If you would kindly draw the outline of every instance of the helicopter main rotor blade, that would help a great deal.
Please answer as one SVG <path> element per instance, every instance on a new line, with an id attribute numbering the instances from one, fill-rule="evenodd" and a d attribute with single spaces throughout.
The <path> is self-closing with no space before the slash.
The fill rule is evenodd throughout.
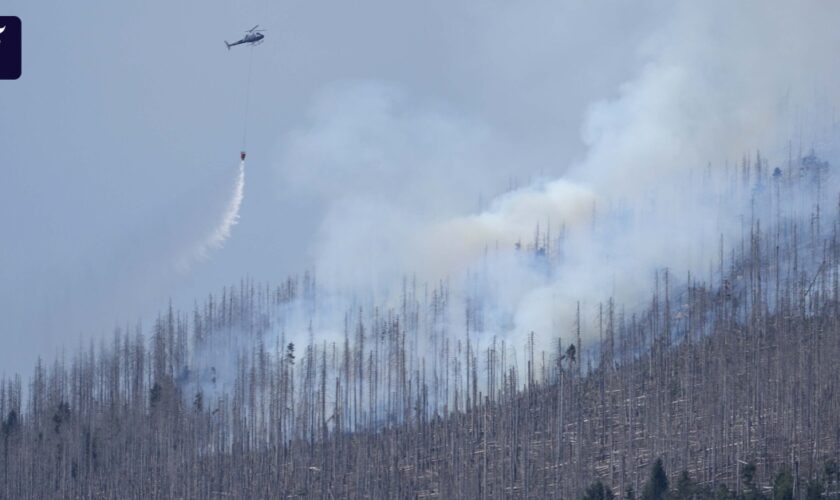
<path id="1" fill-rule="evenodd" d="M 246 31 L 251 32 L 255 30 L 256 30 L 256 27 L 257 29 L 259 25 L 255 25 L 254 27 L 249 30 Z"/>

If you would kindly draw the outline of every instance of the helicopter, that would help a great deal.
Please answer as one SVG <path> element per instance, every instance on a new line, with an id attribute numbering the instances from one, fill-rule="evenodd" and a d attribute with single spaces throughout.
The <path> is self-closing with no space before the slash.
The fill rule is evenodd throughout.
<path id="1" fill-rule="evenodd" d="M 232 46 L 234 46 L 247 43 L 253 45 L 257 45 L 263 42 L 265 36 L 261 33 L 267 30 L 257 29 L 260 25 L 256 25 L 249 30 L 246 30 L 246 35 L 241 39 L 233 43 L 229 43 L 226 41 L 224 41 L 229 51 Z"/>

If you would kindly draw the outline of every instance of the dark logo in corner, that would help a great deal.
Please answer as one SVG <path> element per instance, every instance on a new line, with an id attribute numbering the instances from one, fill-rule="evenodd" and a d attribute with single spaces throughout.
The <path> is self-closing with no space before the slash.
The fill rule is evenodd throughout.
<path id="1" fill-rule="evenodd" d="M 19 78 L 21 74 L 22 60 L 22 54 L 21 45 L 22 33 L 21 22 L 19 18 L 14 16 L 0 16 L 0 79 L 5 80 L 14 80 Z"/>

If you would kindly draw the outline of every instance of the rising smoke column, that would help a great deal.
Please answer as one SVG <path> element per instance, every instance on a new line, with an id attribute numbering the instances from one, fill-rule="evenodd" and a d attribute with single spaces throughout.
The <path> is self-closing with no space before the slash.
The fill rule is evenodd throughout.
<path id="1" fill-rule="evenodd" d="M 420 261 L 439 263 L 440 274 L 454 275 L 479 259 L 487 246 L 499 242 L 508 249 L 521 240 L 527 242 L 538 224 L 562 224 L 566 231 L 563 260 L 551 277 L 535 285 L 527 263 L 511 258 L 512 268 L 501 272 L 507 287 L 520 290 L 498 305 L 514 318 L 513 325 L 496 328 L 521 345 L 532 330 L 545 341 L 573 327 L 576 301 L 583 301 L 585 315 L 593 322 L 599 305 L 611 297 L 631 308 L 651 294 L 656 273 L 668 268 L 682 279 L 688 272 L 703 273 L 718 251 L 718 240 L 730 244 L 738 239 L 753 209 L 749 190 L 727 197 L 726 165 L 737 165 L 745 155 L 754 159 L 759 148 L 774 166 L 786 164 L 788 141 L 795 135 L 796 120 L 819 124 L 819 109 L 804 113 L 817 88 L 824 97 L 823 112 L 837 101 L 838 59 L 832 52 L 840 39 L 826 18 L 836 18 L 837 8 L 823 3 L 770 4 L 706 2 L 678 4 L 669 20 L 651 35 L 643 48 L 647 59 L 634 78 L 619 86 L 618 95 L 592 104 L 582 131 L 588 154 L 561 178 L 510 192 L 492 201 L 486 211 L 441 222 L 424 231 L 412 247 L 425 249 Z M 819 140 L 818 134 L 808 134 L 806 146 Z M 591 329 L 589 339 L 598 339 Z"/>
<path id="2" fill-rule="evenodd" d="M 493 305 L 498 322 L 488 322 L 486 335 L 499 335 L 521 346 L 531 331 L 547 342 L 574 325 L 577 301 L 582 301 L 584 320 L 594 321 L 599 304 L 611 297 L 629 308 L 650 297 L 656 273 L 667 267 L 676 276 L 707 271 L 722 239 L 726 245 L 738 239 L 751 209 L 749 191 L 728 195 L 727 165 L 731 167 L 760 149 L 772 168 L 785 163 L 789 139 L 803 136 L 800 122 L 817 122 L 806 108 L 817 88 L 829 104 L 837 101 L 840 75 L 835 49 L 840 40 L 834 25 L 839 7 L 822 2 L 677 3 L 640 48 L 642 63 L 614 95 L 592 103 L 581 131 L 587 153 L 561 177 L 504 193 L 473 213 L 423 211 L 424 200 L 434 200 L 436 206 L 446 206 L 447 186 L 472 186 L 469 182 L 453 182 L 453 174 L 475 172 L 471 178 L 481 182 L 484 155 L 475 153 L 498 141 L 492 129 L 481 132 L 491 140 L 459 141 L 454 149 L 424 121 L 422 108 L 405 113 L 389 95 L 377 100 L 358 93 L 325 99 L 320 114 L 328 117 L 287 142 L 287 164 L 307 170 L 321 162 L 331 174 L 337 165 L 347 165 L 353 179 L 391 175 L 395 181 L 378 189 L 342 184 L 342 200 L 328 200 L 330 209 L 322 227 L 319 269 L 365 269 L 352 277 L 361 291 L 372 281 L 368 268 L 395 270 L 377 278 L 398 285 L 402 276 L 417 273 L 423 282 L 451 278 L 455 284 L 471 269 L 481 265 L 489 247 L 505 254 L 488 266 L 497 284 L 495 296 L 480 299 Z M 549 276 L 540 276 L 527 260 L 513 255 L 516 243 L 531 241 L 537 224 L 551 228 L 553 237 L 564 227 L 563 263 Z M 446 115 L 449 137 L 471 137 L 472 121 Z M 422 195 L 407 197 L 405 185 L 423 187 Z M 437 161 L 435 153 L 459 159 L 456 164 Z M 698 182 L 707 170 L 712 170 L 706 184 Z M 815 137 L 805 134 L 806 148 Z M 597 339 L 597 331 L 590 329 L 590 340 Z M 419 172 L 427 176 L 404 181 Z"/>

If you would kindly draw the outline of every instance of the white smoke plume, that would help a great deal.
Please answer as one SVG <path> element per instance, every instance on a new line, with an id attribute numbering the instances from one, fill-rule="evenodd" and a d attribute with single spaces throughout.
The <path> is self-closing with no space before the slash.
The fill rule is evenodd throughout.
<path id="1" fill-rule="evenodd" d="M 578 300 L 590 322 L 598 303 L 611 296 L 629 308 L 648 300 L 657 272 L 667 267 L 676 275 L 707 273 L 721 242 L 737 238 L 751 209 L 749 192 L 727 192 L 729 167 L 760 150 L 771 168 L 784 165 L 790 150 L 816 145 L 837 131 L 825 118 L 840 89 L 839 31 L 834 28 L 840 5 L 823 2 L 714 2 L 679 2 L 639 48 L 644 62 L 633 78 L 619 87 L 615 95 L 592 104 L 581 132 L 587 151 L 583 159 L 569 166 L 561 178 L 531 183 L 493 198 L 481 211 L 468 209 L 480 193 L 504 190 L 503 179 L 482 176 L 488 164 L 508 161 L 514 174 L 519 160 L 507 141 L 482 122 L 407 104 L 398 92 L 383 84 L 349 84 L 340 92 L 331 91 L 320 102 L 308 127 L 286 139 L 282 162 L 287 180 L 295 186 L 327 191 L 333 199 L 323 223 L 316 258 L 320 278 L 330 287 L 370 290 L 388 297 L 403 276 L 414 273 L 431 282 L 448 277 L 458 284 L 470 269 L 487 268 L 496 285 L 486 292 L 499 321 L 488 323 L 486 335 L 500 335 L 522 344 L 531 330 L 546 341 L 571 331 Z M 537 226 L 564 240 L 562 264 L 548 274 L 517 254 L 514 245 L 531 243 Z M 300 172 L 313 172 L 319 179 L 310 183 Z"/>

